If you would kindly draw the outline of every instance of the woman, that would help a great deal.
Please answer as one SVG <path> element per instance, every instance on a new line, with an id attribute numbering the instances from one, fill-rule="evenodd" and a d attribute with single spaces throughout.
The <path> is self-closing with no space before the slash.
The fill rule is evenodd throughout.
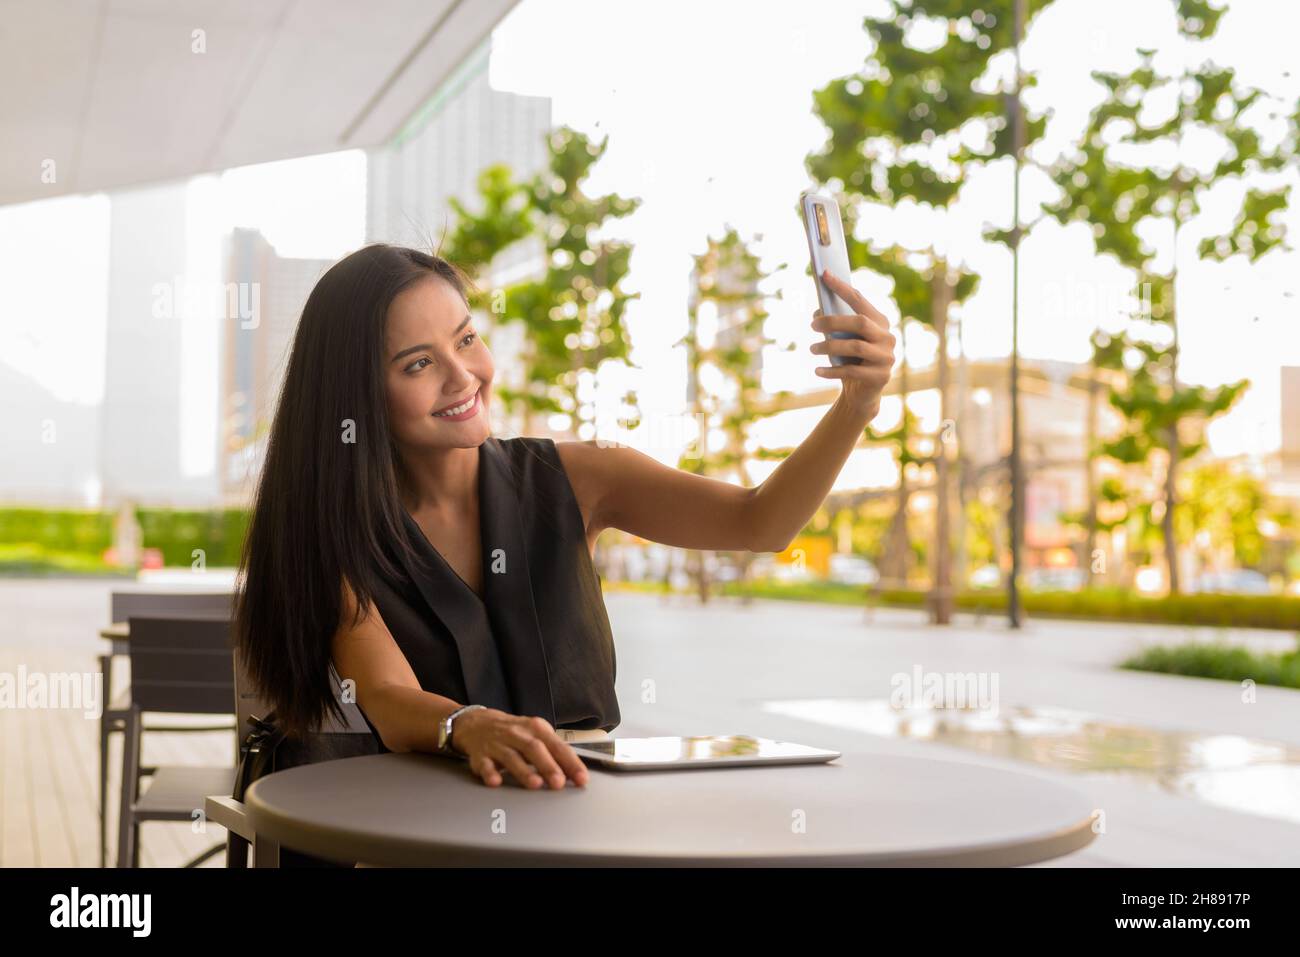
<path id="1" fill-rule="evenodd" d="M 783 551 L 818 507 L 877 408 L 893 364 L 894 341 L 885 318 L 848 284 L 828 274 L 827 282 L 859 314 L 814 318 L 813 328 L 863 336 L 815 342 L 814 353 L 860 357 L 864 362 L 816 370 L 843 383 L 839 396 L 810 436 L 759 487 L 746 488 L 666 467 L 632 448 L 534 438 L 496 439 L 488 422 L 495 365 L 468 312 L 466 278 L 447 261 L 414 250 L 380 244 L 364 248 L 331 267 L 312 290 L 299 323 L 269 441 L 244 554 L 236 633 L 244 666 L 290 738 L 303 739 L 343 712 L 329 677 L 332 665 L 383 749 L 460 754 L 483 784 L 499 786 L 505 773 L 528 788 L 586 785 L 587 770 L 567 742 L 581 735 L 605 735 L 619 724 L 612 636 L 591 558 L 599 532 L 613 527 L 668 545 L 695 549 Z M 439 724 L 455 713 L 451 737 L 439 744 Z"/>

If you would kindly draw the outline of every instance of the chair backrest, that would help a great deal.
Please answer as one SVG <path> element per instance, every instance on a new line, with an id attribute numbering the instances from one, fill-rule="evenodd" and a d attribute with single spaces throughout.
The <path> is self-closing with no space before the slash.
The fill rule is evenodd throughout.
<path id="1" fill-rule="evenodd" d="M 144 711 L 192 714 L 230 714 L 234 695 L 232 668 L 232 623 L 225 615 L 128 616 L 130 632 L 129 645 L 132 703 Z"/>
<path id="2" fill-rule="evenodd" d="M 201 615 L 206 616 L 223 616 L 233 619 L 235 594 L 230 591 L 208 591 L 190 592 L 168 591 L 112 591 L 110 603 L 110 623 L 126 622 L 133 616 Z"/>
<path id="3" fill-rule="evenodd" d="M 332 733 L 342 733 L 371 734 L 371 730 L 357 704 L 353 702 L 343 701 L 343 693 L 342 682 L 332 661 L 329 668 L 333 693 L 336 699 L 340 701 L 345 720 L 342 724 L 333 719 L 327 720 L 321 731 Z"/>
<path id="4" fill-rule="evenodd" d="M 252 731 L 247 721 L 252 715 L 264 719 L 271 709 L 257 693 L 252 681 L 243 665 L 242 654 L 235 648 L 233 656 L 233 685 L 237 722 L 237 736 L 241 741 Z"/>

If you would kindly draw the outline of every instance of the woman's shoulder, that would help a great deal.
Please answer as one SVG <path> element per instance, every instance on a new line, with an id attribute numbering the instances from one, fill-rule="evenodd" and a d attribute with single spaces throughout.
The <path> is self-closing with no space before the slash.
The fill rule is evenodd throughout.
<path id="1" fill-rule="evenodd" d="M 528 451 L 544 451 L 554 449 L 557 443 L 552 438 L 541 436 L 528 436 L 520 435 L 502 436 L 492 435 L 487 441 L 494 442 L 509 453 L 516 455 L 524 454 Z"/>
<path id="2" fill-rule="evenodd" d="M 592 457 L 597 447 L 595 441 L 560 440 L 539 436 L 515 436 L 496 440 L 517 471 L 526 475 L 544 473 L 556 479 L 564 479 L 576 489 L 595 468 Z"/>
<path id="3" fill-rule="evenodd" d="M 588 463 L 589 449 L 595 447 L 595 442 L 571 441 L 557 441 L 548 437 L 536 436 L 517 436 L 497 440 L 511 462 L 516 474 L 533 490 L 543 490 L 575 504 L 585 528 L 597 491 L 594 485 L 595 473 Z"/>
<path id="4" fill-rule="evenodd" d="M 517 483 L 523 488 L 542 491 L 558 488 L 562 484 L 567 484 L 565 462 L 553 439 L 540 436 L 517 436 L 503 437 L 491 436 L 485 441 L 496 446 Z"/>
<path id="5" fill-rule="evenodd" d="M 505 437 L 491 436 L 485 441 L 495 444 L 501 451 L 516 473 L 526 475 L 534 472 L 541 466 L 548 470 L 553 470 L 563 465 L 555 440 L 540 436 L 513 436 Z"/>

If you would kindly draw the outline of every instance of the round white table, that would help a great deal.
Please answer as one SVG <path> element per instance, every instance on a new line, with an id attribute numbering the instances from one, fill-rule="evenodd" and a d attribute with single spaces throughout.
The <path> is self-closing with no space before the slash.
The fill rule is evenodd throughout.
<path id="1" fill-rule="evenodd" d="M 1091 842 L 1094 806 L 1082 792 L 1040 775 L 965 762 L 851 751 L 829 764 L 623 773 L 591 768 L 586 788 L 528 790 L 507 777 L 499 788 L 485 787 L 462 761 L 425 754 L 382 754 L 305 765 L 268 775 L 250 786 L 245 801 L 257 838 L 320 857 L 388 866 L 1013 866 L 1042 861 L 1073 852 Z"/>

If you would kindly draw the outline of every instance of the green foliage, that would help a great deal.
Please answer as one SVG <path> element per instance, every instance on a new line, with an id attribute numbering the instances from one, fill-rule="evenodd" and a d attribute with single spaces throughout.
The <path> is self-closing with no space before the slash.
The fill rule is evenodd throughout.
<path id="1" fill-rule="evenodd" d="M 105 569 L 101 557 L 113 544 L 115 512 L 103 510 L 0 509 L 0 565 L 12 572 L 22 569 L 37 571 L 42 569 L 91 572 Z M 202 549 L 206 567 L 237 567 L 250 519 L 248 509 L 188 510 L 139 508 L 134 511 L 142 533 L 141 548 L 159 548 L 166 566 L 193 566 L 193 549 Z"/>
<path id="2" fill-rule="evenodd" d="M 62 509 L 0 508 L 0 542 L 7 545 L 32 544 L 53 552 L 81 553 L 98 556 L 113 544 L 114 512 L 92 509 Z"/>
<path id="3" fill-rule="evenodd" d="M 1204 425 L 1231 408 L 1249 385 L 1246 379 L 1215 388 L 1179 383 L 1176 297 L 1177 261 L 1148 241 L 1155 236 L 1169 236 L 1176 251 L 1180 230 L 1200 212 L 1204 195 L 1225 180 L 1239 180 L 1245 187 L 1241 210 L 1225 235 L 1204 238 L 1197 249 L 1200 257 L 1218 260 L 1242 254 L 1252 261 L 1284 243 L 1280 214 L 1289 201 L 1290 183 L 1268 181 L 1286 162 L 1285 149 L 1265 149 L 1249 114 L 1264 94 L 1237 83 L 1234 72 L 1189 54 L 1183 60 L 1190 65 L 1173 75 L 1158 71 L 1155 50 L 1140 50 L 1138 67 L 1126 74 L 1093 72 L 1106 97 L 1093 111 L 1078 148 L 1055 165 L 1052 174 L 1060 194 L 1042 208 L 1062 223 L 1090 223 L 1097 251 L 1132 269 L 1139 306 L 1123 333 L 1094 335 L 1093 367 L 1120 373 L 1121 383 L 1108 388 L 1108 402 L 1122 415 L 1123 429 L 1096 450 L 1133 471 L 1148 471 L 1158 451 L 1167 473 L 1162 493 L 1154 501 L 1132 504 L 1142 523 L 1142 542 L 1151 528 L 1160 527 L 1172 587 L 1177 588 L 1174 527 L 1188 520 L 1178 513 L 1177 468 L 1204 448 Z M 1204 0 L 1175 0 L 1180 41 L 1193 50 L 1214 34 L 1223 11 Z M 1223 157 L 1208 171 L 1183 163 L 1183 140 L 1216 138 L 1223 146 Z"/>
<path id="4" fill-rule="evenodd" d="M 827 143 L 805 159 L 809 174 L 837 197 L 844 219 L 850 269 L 869 269 L 893 279 L 893 298 L 900 314 L 900 336 L 905 344 L 909 326 L 921 325 L 945 344 L 949 311 L 975 293 L 979 276 L 948 260 L 942 239 L 919 249 L 858 239 L 857 224 L 871 206 L 917 205 L 943 215 L 957 200 L 969 174 L 978 167 L 1010 155 L 1014 145 L 1009 109 L 1015 85 L 991 84 L 993 59 L 1014 47 L 1014 0 L 989 0 L 974 6 L 964 0 L 891 0 L 880 14 L 867 16 L 862 23 L 873 44 L 863 68 L 814 92 L 814 112 L 827 125 Z M 882 571 L 897 578 L 906 574 L 907 467 L 935 457 L 916 450 L 917 425 L 906 404 L 906 347 L 900 377 L 903 413 L 897 427 L 887 432 L 866 431 L 868 440 L 892 444 L 900 476 L 899 512 Z M 1029 116 L 1025 125 L 1026 142 L 1034 142 L 1044 130 L 1045 116 Z M 1049 0 L 1027 0 L 1029 22 Z M 923 562 L 926 548 L 913 542 L 910 549 Z M 948 351 L 941 344 L 936 361 L 946 367 Z M 947 482 L 938 491 L 947 499 Z M 947 560 L 944 544 L 938 560 Z M 1021 76 L 1024 86 L 1034 80 Z"/>
<path id="5" fill-rule="evenodd" d="M 864 27 L 875 45 L 860 73 L 835 80 L 814 94 L 814 111 L 827 125 L 830 136 L 823 150 L 809 157 L 808 168 L 816 180 L 844 192 L 892 206 L 906 197 L 933 207 L 950 206 L 964 182 L 967 164 L 1009 155 L 1012 144 L 1004 89 L 984 90 L 981 83 L 994 56 L 1012 47 L 1014 0 L 989 0 L 974 7 L 966 0 L 892 0 L 883 16 L 864 18 Z M 945 20 L 946 35 L 936 49 L 923 49 L 913 44 L 912 29 Z M 1032 118 L 1027 133 L 1030 142 L 1042 133 L 1044 119 Z M 1028 0 L 1029 20 L 1047 5 L 1047 0 Z M 947 162 L 936 163 L 928 157 L 933 146 L 942 152 Z"/>
<path id="6" fill-rule="evenodd" d="M 0 544 L 0 575 L 20 577 L 75 575 L 94 575 L 134 577 L 134 571 L 126 571 L 110 567 L 99 554 L 55 550 L 33 543 L 17 544 Z"/>
<path id="7" fill-rule="evenodd" d="M 1139 50 L 1140 65 L 1127 75 L 1096 71 L 1091 75 L 1106 89 L 1107 98 L 1094 111 L 1078 149 L 1053 171 L 1061 196 L 1043 208 L 1061 222 L 1081 221 L 1092 224 L 1097 250 L 1140 272 L 1148 272 L 1158 252 L 1141 236 L 1155 223 L 1177 228 L 1200 212 L 1203 195 L 1223 180 L 1278 170 L 1285 160 L 1282 152 L 1263 150 L 1258 132 L 1247 122 L 1246 114 L 1263 93 L 1236 84 L 1234 71 L 1207 63 L 1175 75 L 1160 75 L 1154 67 L 1155 50 Z M 1262 189 L 1251 180 L 1238 219 L 1224 236 L 1204 240 L 1200 255 L 1219 259 L 1240 252 L 1253 261 L 1283 241 L 1284 229 L 1273 215 L 1287 204 L 1289 183 Z M 1164 161 L 1170 150 L 1181 159 L 1183 139 L 1189 135 L 1217 137 L 1227 153 L 1211 170 L 1203 171 L 1178 161 L 1171 167 Z M 1143 122 L 1167 87 L 1176 90 L 1175 107 L 1163 120 Z M 1147 278 L 1166 281 L 1173 275 L 1153 273 Z"/>
<path id="8" fill-rule="evenodd" d="M 834 80 L 814 94 L 814 113 L 827 125 L 829 137 L 822 149 L 809 155 L 805 163 L 812 177 L 836 194 L 843 214 L 851 269 L 867 268 L 894 279 L 893 296 L 903 323 L 914 322 L 934 328 L 942 307 L 934 301 L 937 275 L 950 286 L 944 297 L 949 305 L 965 301 L 975 291 L 978 277 L 942 260 L 935 249 L 913 250 L 898 246 L 877 247 L 856 237 L 863 202 L 894 206 L 907 202 L 944 210 L 955 201 L 972 168 L 1009 153 L 1005 91 L 987 92 L 978 87 L 993 56 L 1012 45 L 1012 0 L 993 0 L 974 9 L 959 0 L 912 2 L 893 1 L 884 15 L 863 20 L 874 47 L 860 72 Z M 937 18 L 946 20 L 947 36 L 936 49 L 915 47 L 912 29 L 928 25 Z M 1031 138 L 1041 132 L 1041 122 L 1032 124 Z M 1034 0 L 1031 14 L 1047 4 Z"/>
<path id="9" fill-rule="evenodd" d="M 929 462 L 932 457 L 916 452 L 912 437 L 918 434 L 917 418 L 908 406 L 904 403 L 898 424 L 890 430 L 880 430 L 868 425 L 865 434 L 870 441 L 878 443 L 891 443 L 895 445 L 895 459 L 900 469 L 904 469 L 909 465 Z"/>
<path id="10" fill-rule="evenodd" d="M 1072 592 L 1025 591 L 1020 594 L 1025 611 L 1033 617 L 1188 625 L 1230 628 L 1261 628 L 1300 632 L 1300 598 L 1282 595 L 1247 595 L 1201 594 L 1148 597 L 1117 589 L 1091 589 Z M 924 607 L 929 594 L 915 589 L 875 590 L 829 582 L 781 583 L 761 581 L 725 587 L 726 594 L 747 594 L 752 597 L 862 605 L 870 603 L 902 607 Z M 957 609 L 996 615 L 1005 613 L 1007 596 L 1004 590 L 960 592 L 956 597 Z"/>
<path id="11" fill-rule="evenodd" d="M 1203 428 L 1205 423 L 1226 411 L 1239 399 L 1249 385 L 1248 379 L 1218 387 L 1210 387 L 1174 384 L 1169 373 L 1173 360 L 1171 351 L 1136 339 L 1128 344 L 1140 357 L 1140 363 L 1128 373 L 1126 388 L 1110 389 L 1108 398 L 1111 405 L 1121 413 L 1123 424 L 1119 435 L 1101 446 L 1102 453 L 1126 465 L 1144 465 L 1154 450 L 1170 451 L 1171 434 L 1177 434 L 1177 452 L 1181 459 L 1190 459 L 1204 447 Z"/>
<path id="12" fill-rule="evenodd" d="M 887 502 L 873 501 L 858 507 L 851 515 L 850 539 L 853 552 L 866 557 L 878 564 L 883 554 L 886 533 L 889 527 L 892 511 Z"/>
<path id="13" fill-rule="evenodd" d="M 440 252 L 443 257 L 457 264 L 474 278 L 478 278 L 500 251 L 533 234 L 536 228 L 536 214 L 530 203 L 530 194 L 526 185 L 516 182 L 508 166 L 497 163 L 481 171 L 477 179 L 477 192 L 483 208 L 481 213 L 471 213 L 459 199 L 452 198 L 448 201 L 456 215 L 456 227 L 449 237 L 444 237 Z M 486 297 L 490 291 L 484 290 L 477 293 L 470 305 L 487 309 Z"/>
<path id="14" fill-rule="evenodd" d="M 708 237 L 705 251 L 694 257 L 693 283 L 688 310 L 688 332 L 676 345 L 686 348 L 688 378 L 694 385 L 696 398 L 693 412 L 700 417 L 703 433 L 693 449 L 683 456 L 678 467 L 699 474 L 734 477 L 745 485 L 751 484 L 745 465 L 752 457 L 748 450 L 748 431 L 767 398 L 760 385 L 757 361 L 764 347 L 777 341 L 765 335 L 768 295 L 758 288 L 769 277 L 735 229 L 729 227 L 720 239 Z M 700 306 L 709 304 L 716 310 L 720 330 L 710 346 L 703 345 L 699 332 Z M 702 370 L 711 367 L 725 385 L 712 393 L 705 386 Z M 716 430 L 726 439 L 720 449 L 708 449 L 708 435 Z M 763 458 L 783 457 L 788 452 L 768 449 Z"/>
<path id="15" fill-rule="evenodd" d="M 1120 666 L 1126 669 L 1225 680 L 1239 683 L 1248 680 L 1260 685 L 1300 688 L 1300 651 L 1272 654 L 1252 651 L 1246 648 L 1221 644 L 1194 643 L 1178 646 L 1150 647 L 1124 661 Z"/>
<path id="16" fill-rule="evenodd" d="M 1136 510 L 1129 507 L 1129 500 L 1134 497 L 1122 480 L 1110 475 L 1099 483 L 1096 493 L 1098 505 L 1095 521 L 1097 530 L 1103 532 L 1111 532 L 1132 522 L 1136 514 Z M 1086 530 L 1087 517 L 1085 513 L 1062 513 L 1061 520 L 1062 524 Z"/>
<path id="17" fill-rule="evenodd" d="M 209 567 L 238 567 L 249 520 L 249 511 L 244 509 L 190 510 L 139 508 L 136 513 L 142 532 L 142 547 L 160 549 L 164 565 L 192 567 L 198 559 L 192 552 L 201 548 L 203 564 Z"/>
<path id="18" fill-rule="evenodd" d="M 997 559 L 996 539 L 997 531 L 1002 519 L 1000 510 L 993 505 L 976 498 L 966 504 L 966 550 L 968 562 L 974 566 L 996 563 Z"/>
<path id="19" fill-rule="evenodd" d="M 1183 503 L 1176 517 L 1179 541 L 1194 545 L 1200 535 L 1206 537 L 1210 550 L 1231 552 L 1237 564 L 1246 567 L 1258 566 L 1263 556 L 1265 537 L 1260 527 L 1261 520 L 1270 519 L 1283 528 L 1292 517 L 1283 509 L 1277 509 L 1270 500 L 1262 482 L 1253 475 L 1234 469 L 1228 462 L 1212 461 L 1200 465 L 1184 474 L 1181 488 Z"/>

